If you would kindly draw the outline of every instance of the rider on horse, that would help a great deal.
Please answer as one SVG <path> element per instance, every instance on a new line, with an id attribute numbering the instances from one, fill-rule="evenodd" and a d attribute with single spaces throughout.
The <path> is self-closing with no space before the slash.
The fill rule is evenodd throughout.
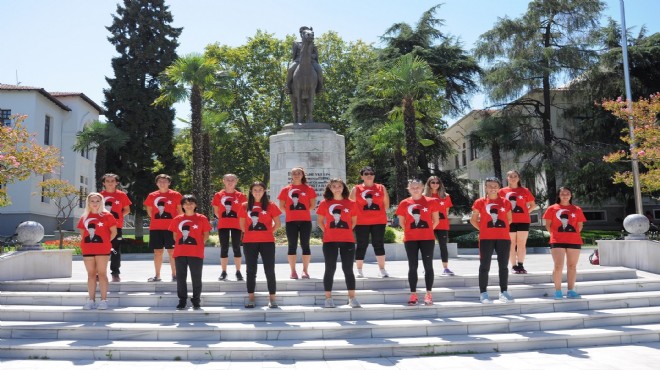
<path id="1" fill-rule="evenodd" d="M 292 92 L 292 86 L 293 74 L 300 61 L 300 53 L 302 49 L 302 41 L 297 41 L 293 43 L 292 56 L 293 56 L 292 60 L 293 60 L 288 70 L 286 84 L 286 93 L 290 95 Z M 318 61 L 318 52 L 315 44 L 312 49 L 312 65 L 318 76 L 318 82 L 316 90 L 316 94 L 321 93 L 324 89 L 322 73 L 321 67 Z M 303 31 L 308 30 L 313 31 L 312 27 L 303 26 L 299 28 L 299 32 L 302 36 Z"/>

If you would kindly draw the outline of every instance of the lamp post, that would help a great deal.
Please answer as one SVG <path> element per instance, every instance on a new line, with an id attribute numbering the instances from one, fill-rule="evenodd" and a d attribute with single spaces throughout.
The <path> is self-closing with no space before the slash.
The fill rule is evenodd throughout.
<path id="1" fill-rule="evenodd" d="M 645 233 L 649 228 L 649 220 L 643 215 L 643 211 L 641 191 L 639 176 L 639 163 L 637 150 L 635 142 L 633 114 L 633 107 L 629 71 L 627 47 L 627 33 L 625 21 L 625 17 L 624 0 L 620 0 L 622 32 L 622 42 L 623 64 L 626 95 L 627 108 L 629 112 L 628 122 L 630 138 L 631 142 L 630 147 L 632 167 L 634 196 L 635 200 L 636 214 L 629 215 L 625 218 L 623 223 L 624 227 L 630 234 L 626 239 L 633 240 L 640 240 L 647 239 Z"/>
<path id="2" fill-rule="evenodd" d="M 630 146 L 633 177 L 633 185 L 636 210 L 637 214 L 643 214 L 641 188 L 639 178 L 639 164 L 638 155 L 635 142 L 634 127 L 632 112 L 633 107 L 630 81 L 627 46 L 627 35 L 625 19 L 624 0 L 620 0 L 622 32 L 622 42 L 623 64 L 627 107 L 630 113 L 628 121 L 629 131 L 631 142 Z"/>

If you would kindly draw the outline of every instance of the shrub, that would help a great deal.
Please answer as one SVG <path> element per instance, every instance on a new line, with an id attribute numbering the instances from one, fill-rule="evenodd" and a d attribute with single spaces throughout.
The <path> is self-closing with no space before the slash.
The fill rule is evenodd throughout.
<path id="1" fill-rule="evenodd" d="M 549 246 L 549 233 L 543 230 L 531 229 L 529 235 L 526 245 L 528 247 L 545 247 Z M 451 239 L 452 242 L 456 242 L 459 248 L 478 248 L 479 231 L 474 231 L 467 234 L 461 235 Z"/>
<path id="2" fill-rule="evenodd" d="M 396 241 L 396 234 L 395 230 L 391 227 L 387 226 L 385 230 L 384 238 L 384 242 L 387 243 L 395 243 Z"/>

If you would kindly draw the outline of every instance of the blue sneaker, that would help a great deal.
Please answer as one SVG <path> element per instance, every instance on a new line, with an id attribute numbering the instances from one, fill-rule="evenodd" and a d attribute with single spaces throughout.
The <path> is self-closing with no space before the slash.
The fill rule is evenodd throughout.
<path id="1" fill-rule="evenodd" d="M 563 299 L 563 295 L 561 290 L 556 290 L 554 294 L 554 299 L 557 300 L 561 300 Z"/>
<path id="2" fill-rule="evenodd" d="M 509 303 L 514 302 L 514 298 L 507 292 L 509 291 L 504 291 L 500 293 L 499 298 L 500 302 L 505 303 Z"/>
<path id="3" fill-rule="evenodd" d="M 582 298 L 580 294 L 579 294 L 573 290 L 568 290 L 566 297 L 570 299 L 580 299 Z"/>
<path id="4" fill-rule="evenodd" d="M 492 302 L 489 298 L 488 293 L 486 292 L 482 292 L 480 296 L 480 302 L 483 304 L 491 304 Z"/>

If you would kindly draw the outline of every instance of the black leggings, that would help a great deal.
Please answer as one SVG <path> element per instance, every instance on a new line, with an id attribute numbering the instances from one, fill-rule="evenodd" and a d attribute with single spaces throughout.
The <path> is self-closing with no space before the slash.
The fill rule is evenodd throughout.
<path id="1" fill-rule="evenodd" d="M 110 255 L 110 270 L 112 275 L 120 275 L 121 259 L 121 246 L 123 242 L 122 233 L 122 228 L 117 228 L 117 233 L 115 238 L 111 241 L 112 249 Z"/>
<path id="2" fill-rule="evenodd" d="M 238 258 L 242 257 L 240 245 L 241 245 L 241 229 L 219 229 L 218 231 L 220 244 L 221 248 L 221 258 L 228 258 L 229 242 L 230 234 L 231 236 L 232 248 L 234 257 Z"/>
<path id="3" fill-rule="evenodd" d="M 434 233 L 439 245 L 440 250 L 441 260 L 444 264 L 448 262 L 448 250 L 447 246 L 448 238 L 448 230 L 434 230 Z"/>
<path id="4" fill-rule="evenodd" d="M 488 284 L 488 276 L 490 269 L 492 259 L 493 251 L 497 253 L 498 268 L 499 274 L 499 282 L 501 292 L 506 291 L 508 286 L 508 265 L 510 250 L 510 240 L 479 240 L 479 256 L 480 260 L 479 273 L 479 283 L 480 293 L 486 292 Z"/>
<path id="5" fill-rule="evenodd" d="M 263 242 L 259 243 L 244 243 L 244 249 L 247 279 L 246 277 L 247 293 L 255 293 L 258 256 L 261 255 L 263 267 L 266 277 L 269 294 L 273 295 L 276 294 L 275 260 L 275 242 Z"/>
<path id="6" fill-rule="evenodd" d="M 327 292 L 332 291 L 334 275 L 336 271 L 338 254 L 341 255 L 341 262 L 346 284 L 348 290 L 355 290 L 356 286 L 355 278 L 353 270 L 353 263 L 355 256 L 355 244 L 348 242 L 331 242 L 327 243 L 323 243 L 322 249 L 325 261 L 325 269 L 323 281 L 325 291 Z"/>
<path id="7" fill-rule="evenodd" d="M 434 248 L 435 244 L 435 240 L 423 240 L 421 241 L 408 241 L 404 242 L 405 249 L 407 254 L 409 270 L 408 273 L 408 279 L 411 292 L 416 292 L 418 277 L 418 259 L 420 250 L 425 271 L 425 282 L 427 291 L 431 291 L 434 283 L 433 256 Z"/>
<path id="8" fill-rule="evenodd" d="M 192 285 L 193 293 L 191 301 L 195 304 L 199 304 L 202 290 L 202 281 L 203 259 L 198 257 L 184 256 L 175 257 L 175 263 L 177 274 L 177 293 L 179 300 L 183 301 L 187 300 L 187 279 L 188 267 L 190 271 Z"/>
<path id="9" fill-rule="evenodd" d="M 378 224 L 376 225 L 356 225 L 354 229 L 356 238 L 357 249 L 356 250 L 356 260 L 364 260 L 371 235 L 371 242 L 373 246 L 375 256 L 385 256 L 384 241 L 384 237 L 386 225 L 384 224 Z"/>
<path id="10" fill-rule="evenodd" d="M 310 241 L 312 226 L 312 221 L 290 221 L 285 224 L 286 235 L 288 242 L 288 255 L 296 255 L 298 240 L 299 235 L 300 237 L 300 243 L 303 255 L 311 255 L 310 245 Z"/>

